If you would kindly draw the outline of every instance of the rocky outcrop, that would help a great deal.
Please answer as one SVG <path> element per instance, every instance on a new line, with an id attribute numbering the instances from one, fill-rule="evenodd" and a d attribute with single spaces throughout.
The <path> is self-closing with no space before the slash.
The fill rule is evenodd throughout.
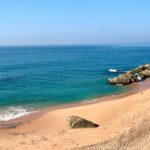
<path id="1" fill-rule="evenodd" d="M 139 74 L 145 77 L 150 77 L 150 70 L 146 70 L 148 69 L 141 71 Z"/>
<path id="2" fill-rule="evenodd" d="M 150 70 L 150 64 L 146 64 L 145 66 L 144 64 L 145 69 L 146 69 Z"/>
<path id="3" fill-rule="evenodd" d="M 145 64 L 147 65 L 143 65 L 136 68 L 132 70 L 127 71 L 126 73 L 122 74 L 117 77 L 112 78 L 108 79 L 108 82 L 111 84 L 123 84 L 123 85 L 127 84 L 131 84 L 131 83 L 140 81 L 148 77 L 150 77 L 150 64 Z"/>
<path id="4" fill-rule="evenodd" d="M 108 83 L 115 84 L 130 84 L 131 82 L 132 76 L 129 74 L 123 74 L 119 75 L 120 76 L 107 80 L 110 82 Z"/>
<path id="5" fill-rule="evenodd" d="M 109 79 L 108 80 L 109 83 L 112 84 L 129 84 L 135 81 L 134 75 L 132 74 L 131 74 L 125 73 L 127 74 L 122 74 L 117 77 Z"/>
<path id="6" fill-rule="evenodd" d="M 72 129 L 79 128 L 94 128 L 99 126 L 99 125 L 92 122 L 88 120 L 81 118 L 77 116 L 69 116 L 67 120 L 68 123 L 70 128 Z"/>
<path id="7" fill-rule="evenodd" d="M 146 68 L 144 66 L 140 66 L 136 68 L 127 72 L 129 74 L 139 73 L 140 72 L 144 70 Z"/>

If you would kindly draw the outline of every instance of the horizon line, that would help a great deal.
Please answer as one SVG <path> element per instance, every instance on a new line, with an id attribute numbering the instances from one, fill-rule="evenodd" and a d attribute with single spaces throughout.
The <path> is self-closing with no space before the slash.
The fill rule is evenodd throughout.
<path id="1" fill-rule="evenodd" d="M 0 44 L 0 47 L 22 47 L 23 45 L 23 47 L 27 46 L 25 47 L 40 46 L 99 46 L 112 45 L 110 46 L 115 45 L 146 45 L 144 46 L 149 45 L 150 47 L 150 42 L 131 42 L 133 43 L 127 42 L 129 43 L 125 42 L 127 43 L 88 43 L 90 44 L 85 43 L 79 44 L 80 43 L 72 44 L 74 43 L 70 44 L 69 43 L 67 44 L 7 44 L 9 45 L 3 44 L 5 45 L 1 44 L 3 45 Z"/>

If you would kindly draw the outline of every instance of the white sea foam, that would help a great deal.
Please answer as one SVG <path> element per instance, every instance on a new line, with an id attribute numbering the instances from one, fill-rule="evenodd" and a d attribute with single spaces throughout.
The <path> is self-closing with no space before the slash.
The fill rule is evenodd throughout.
<path id="1" fill-rule="evenodd" d="M 28 115 L 34 112 L 35 111 L 25 109 L 24 107 L 7 107 L 9 108 L 5 108 L 5 110 L 0 111 L 0 121 L 7 121 L 21 117 Z"/>

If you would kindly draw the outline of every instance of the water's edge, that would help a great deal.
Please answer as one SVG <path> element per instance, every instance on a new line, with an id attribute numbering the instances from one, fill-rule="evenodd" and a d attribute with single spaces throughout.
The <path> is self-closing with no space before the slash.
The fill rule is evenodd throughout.
<path id="1" fill-rule="evenodd" d="M 124 97 L 140 92 L 142 92 L 147 89 L 150 88 L 150 79 L 145 79 L 147 80 L 138 83 L 134 83 L 130 85 L 127 86 L 128 90 L 125 92 L 121 92 L 115 95 L 110 95 L 102 97 L 100 97 L 85 101 L 75 102 L 70 103 L 66 104 L 55 105 L 51 106 L 47 106 L 47 108 L 42 108 L 33 112 L 31 112 L 22 116 L 21 115 L 13 119 L 4 121 L 0 121 L 0 127 L 1 129 L 12 128 L 17 127 L 17 126 L 35 119 L 38 118 L 48 112 L 60 109 L 62 109 L 74 107 L 88 105 L 103 102 L 115 100 L 120 98 Z"/>

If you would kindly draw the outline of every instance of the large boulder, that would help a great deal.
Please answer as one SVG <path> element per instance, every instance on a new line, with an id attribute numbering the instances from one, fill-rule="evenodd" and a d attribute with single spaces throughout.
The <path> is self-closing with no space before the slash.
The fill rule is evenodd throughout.
<path id="1" fill-rule="evenodd" d="M 145 69 L 150 70 L 150 64 L 146 64 L 144 65 Z"/>
<path id="2" fill-rule="evenodd" d="M 145 66 L 140 66 L 132 70 L 127 71 L 127 74 L 133 74 L 138 73 L 144 70 L 145 70 Z"/>
<path id="3" fill-rule="evenodd" d="M 118 84 L 118 78 L 116 77 L 114 78 L 107 79 L 109 80 L 107 81 L 111 84 Z"/>
<path id="4" fill-rule="evenodd" d="M 130 84 L 132 82 L 133 76 L 132 74 L 122 74 L 118 76 L 118 84 Z"/>
<path id="5" fill-rule="evenodd" d="M 123 74 L 119 75 L 119 76 L 114 78 L 108 79 L 108 82 L 111 84 L 130 84 L 132 82 L 133 76 L 132 74 Z"/>
<path id="6" fill-rule="evenodd" d="M 145 70 L 140 72 L 139 74 L 145 77 L 150 77 L 150 70 L 146 70 L 148 69 Z"/>
<path id="7" fill-rule="evenodd" d="M 99 126 L 99 125 L 92 122 L 88 120 L 81 118 L 77 116 L 69 116 L 67 120 L 68 123 L 70 128 L 72 129 L 77 128 L 94 128 Z"/>

